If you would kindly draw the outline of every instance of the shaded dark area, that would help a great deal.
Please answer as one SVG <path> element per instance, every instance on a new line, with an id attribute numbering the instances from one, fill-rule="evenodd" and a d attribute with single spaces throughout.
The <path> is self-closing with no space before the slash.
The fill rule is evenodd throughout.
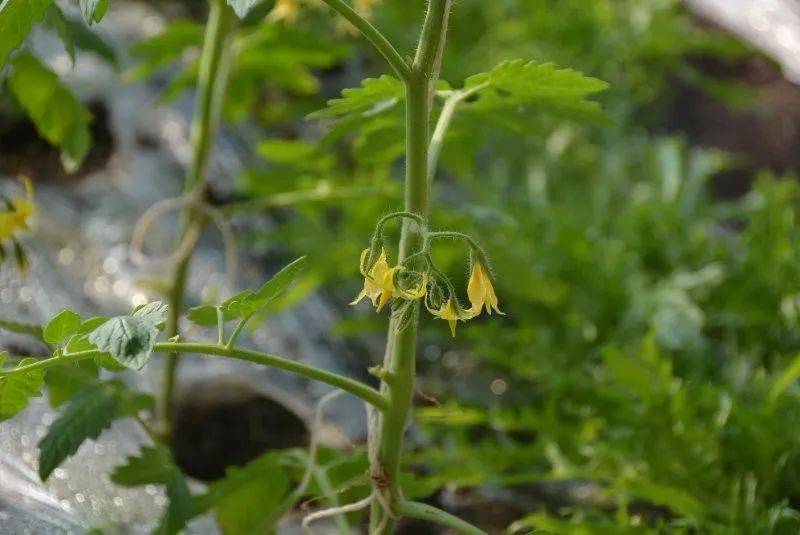
<path id="1" fill-rule="evenodd" d="M 87 104 L 93 118 L 91 125 L 91 149 L 79 171 L 73 174 L 67 174 L 62 166 L 58 149 L 41 138 L 32 122 L 24 115 L 0 115 L 0 174 L 30 176 L 34 181 L 49 182 L 67 185 L 106 167 L 115 149 L 115 144 L 110 125 L 109 111 L 105 103 L 98 99 Z"/>
<path id="2" fill-rule="evenodd" d="M 706 75 L 739 85 L 738 91 L 751 92 L 751 99 L 741 103 L 727 103 L 697 86 L 676 82 L 676 90 L 671 96 L 664 126 L 667 131 L 683 133 L 693 145 L 727 151 L 734 159 L 730 169 L 718 174 L 713 181 L 713 190 L 716 197 L 724 199 L 737 198 L 747 193 L 759 169 L 766 169 L 778 174 L 800 172 L 800 106 L 800 87 L 785 79 L 777 66 L 762 57 L 753 57 L 743 61 L 727 62 L 718 58 L 704 57 L 692 59 L 692 64 Z"/>
<path id="3" fill-rule="evenodd" d="M 227 467 L 243 465 L 268 450 L 307 446 L 309 438 L 305 424 L 298 416 L 279 403 L 260 394 L 245 384 L 222 381 L 194 383 L 179 400 L 175 420 L 175 440 L 173 447 L 175 458 L 186 474 L 204 481 L 214 480 L 224 476 Z"/>

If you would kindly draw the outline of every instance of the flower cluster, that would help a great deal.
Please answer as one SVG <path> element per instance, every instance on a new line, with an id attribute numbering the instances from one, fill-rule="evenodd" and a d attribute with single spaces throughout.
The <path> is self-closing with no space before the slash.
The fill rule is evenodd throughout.
<path id="1" fill-rule="evenodd" d="M 378 312 L 394 300 L 398 309 L 406 310 L 405 304 L 424 298 L 425 307 L 434 317 L 448 321 L 453 337 L 458 321 L 467 321 L 477 316 L 485 309 L 488 314 L 496 313 L 503 314 L 499 307 L 485 253 L 467 236 L 456 233 L 425 233 L 425 244 L 423 250 L 395 266 L 390 266 L 381 235 L 381 229 L 387 218 L 395 216 L 404 217 L 400 214 L 393 214 L 380 222 L 371 247 L 362 252 L 360 260 L 360 271 L 364 278 L 364 287 L 350 305 L 355 305 L 365 298 L 369 299 Z M 467 291 L 470 307 L 465 308 L 460 304 L 453 284 L 433 263 L 430 254 L 430 241 L 438 237 L 459 238 L 465 239 L 470 245 L 471 268 Z"/>
<path id="2" fill-rule="evenodd" d="M 36 214 L 37 208 L 34 199 L 32 182 L 28 179 L 24 178 L 25 196 L 16 195 L 11 198 L 0 196 L 0 263 L 5 259 L 6 253 L 3 243 L 10 240 L 17 264 L 20 269 L 24 269 L 27 265 L 27 260 L 21 245 L 17 240 L 18 234 L 31 228 L 33 218 Z"/>

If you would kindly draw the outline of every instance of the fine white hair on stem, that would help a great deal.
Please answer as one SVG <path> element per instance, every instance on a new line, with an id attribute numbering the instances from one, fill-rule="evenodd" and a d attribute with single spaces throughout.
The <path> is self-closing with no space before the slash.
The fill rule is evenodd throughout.
<path id="1" fill-rule="evenodd" d="M 339 515 L 362 510 L 370 505 L 374 496 L 371 494 L 363 499 L 353 503 L 338 507 L 326 509 L 310 514 L 303 518 L 302 523 L 303 530 L 309 535 L 314 535 L 314 532 L 310 528 L 309 524 L 315 521 L 337 515 Z"/>
<path id="2" fill-rule="evenodd" d="M 182 195 L 177 197 L 161 200 L 150 206 L 139 218 L 134 226 L 129 249 L 131 258 L 137 265 L 143 265 L 155 262 L 165 262 L 173 264 L 184 260 L 191 252 L 200 237 L 200 228 L 196 227 L 190 228 L 173 253 L 165 258 L 150 258 L 143 251 L 145 237 L 147 232 L 159 217 L 169 212 L 179 210 L 188 205 L 192 206 L 210 218 L 222 236 L 225 255 L 226 273 L 226 287 L 232 291 L 235 286 L 238 258 L 234 235 L 230 225 L 221 212 L 205 203 L 199 202 L 188 195 Z"/>

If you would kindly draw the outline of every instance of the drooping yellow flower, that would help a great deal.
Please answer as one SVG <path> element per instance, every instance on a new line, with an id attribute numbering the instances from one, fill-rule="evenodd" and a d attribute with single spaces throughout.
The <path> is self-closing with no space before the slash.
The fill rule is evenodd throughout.
<path id="1" fill-rule="evenodd" d="M 402 288 L 395 286 L 394 297 L 399 297 L 408 300 L 414 300 L 419 299 L 426 295 L 428 282 L 428 277 L 427 273 L 422 273 L 416 283 L 407 288 Z"/>
<path id="2" fill-rule="evenodd" d="M 274 6 L 267 17 L 271 20 L 285 20 L 292 22 L 296 20 L 299 13 L 300 4 L 300 0 L 277 0 Z"/>
<path id="3" fill-rule="evenodd" d="M 36 212 L 36 206 L 34 198 L 33 187 L 31 181 L 25 177 L 24 182 L 26 194 L 25 197 L 20 196 L 16 196 L 12 198 L 10 207 L 5 209 L 0 208 L 0 240 L 11 238 L 16 232 L 30 229 L 31 225 L 31 221 Z"/>
<path id="4" fill-rule="evenodd" d="M 457 323 L 459 320 L 464 321 L 472 318 L 473 316 L 470 311 L 462 309 L 458 302 L 451 298 L 448 298 L 441 306 L 438 310 L 429 308 L 428 311 L 437 318 L 446 320 L 449 324 L 452 336 L 455 337 Z"/>
<path id="5" fill-rule="evenodd" d="M 473 265 L 467 291 L 471 305 L 470 312 L 473 316 L 477 316 L 485 306 L 486 311 L 491 315 L 493 310 L 502 315 L 505 314 L 498 308 L 498 301 L 493 287 L 491 278 L 485 266 L 477 260 Z"/>
<path id="6" fill-rule="evenodd" d="M 394 284 L 394 275 L 397 267 L 389 267 L 385 250 L 381 250 L 380 256 L 371 268 L 365 273 L 363 267 L 370 249 L 365 249 L 362 253 L 360 263 L 362 267 L 362 274 L 365 279 L 363 289 L 350 305 L 355 305 L 365 297 L 369 298 L 379 312 L 391 299 L 396 292 L 396 288 Z"/>

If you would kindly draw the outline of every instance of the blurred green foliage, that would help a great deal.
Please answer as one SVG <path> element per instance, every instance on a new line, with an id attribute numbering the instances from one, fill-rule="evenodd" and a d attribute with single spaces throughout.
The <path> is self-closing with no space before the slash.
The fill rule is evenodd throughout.
<path id="1" fill-rule="evenodd" d="M 793 425 L 800 414 L 800 336 L 798 183 L 762 173 L 747 197 L 729 202 L 713 198 L 708 181 L 729 164 L 725 154 L 690 146 L 678 136 L 658 136 L 677 84 L 691 84 L 739 106 L 742 88 L 707 76 L 689 60 L 698 56 L 730 61 L 753 54 L 744 46 L 694 22 L 679 0 L 458 0 L 450 30 L 443 77 L 455 88 L 506 60 L 551 62 L 608 82 L 611 89 L 599 95 L 605 117 L 579 124 L 574 114 L 523 114 L 511 124 L 481 114 L 481 94 L 457 114 L 442 153 L 442 168 L 434 181 L 432 226 L 466 231 L 480 240 L 492 259 L 504 319 L 470 321 L 454 340 L 428 320 L 422 327 L 419 389 L 439 403 L 420 402 L 416 448 L 408 463 L 419 476 L 405 485 L 409 497 L 429 498 L 443 485 L 510 489 L 519 503 L 527 489 L 560 484 L 582 489 L 508 519 L 516 530 L 558 533 L 797 533 L 800 529 L 800 434 Z M 265 210 L 282 223 L 244 238 L 254 251 L 309 256 L 310 276 L 300 292 L 322 287 L 344 304 L 358 291 L 358 257 L 380 215 L 399 206 L 403 142 L 401 93 L 369 47 L 334 24 L 323 9 L 309 5 L 296 20 L 249 21 L 238 32 L 226 116 L 232 122 L 250 119 L 275 132 L 257 146 L 262 162 L 236 179 L 242 201 L 221 210 Z M 166 98 L 174 97 L 195 82 L 202 25 L 180 20 L 133 50 L 133 79 L 168 71 Z M 404 53 L 410 53 L 425 0 L 385 0 L 372 8 L 372 19 Z M 341 321 L 336 333 L 363 350 L 365 364 L 382 343 L 386 318 L 358 312 Z M 347 104 L 361 116 L 343 120 L 330 111 L 318 120 L 298 122 L 297 117 L 323 107 L 324 100 L 370 76 L 373 80 Z M 437 260 L 451 275 L 466 274 L 467 258 L 455 247 L 437 252 Z M 363 459 L 351 460 L 333 487 L 363 476 Z M 293 471 L 266 457 L 251 468 Z M 245 470 L 214 490 L 250 481 Z M 379 88 L 377 101 L 368 98 L 371 88 Z M 0 53 L 18 46 L 16 37 Z"/>
<path id="2" fill-rule="evenodd" d="M 676 83 L 695 85 L 721 98 L 737 93 L 693 67 L 692 56 L 708 56 L 727 61 L 753 54 L 742 45 L 696 24 L 676 0 L 461 1 L 456 6 L 442 77 L 458 88 L 468 77 L 508 58 L 552 62 L 610 82 L 611 89 L 600 96 L 608 119 L 600 124 L 581 125 L 564 118 L 531 117 L 525 128 L 506 129 L 459 114 L 443 151 L 443 167 L 434 184 L 433 226 L 460 229 L 479 238 L 491 256 L 505 319 L 469 322 L 453 343 L 429 322 L 423 325 L 420 388 L 442 403 L 418 408 L 422 422 L 412 466 L 426 466 L 437 476 L 409 483 L 409 493 L 424 497 L 445 484 L 472 487 L 506 486 L 522 493 L 527 484 L 594 483 L 592 492 L 531 511 L 513 527 L 557 533 L 796 533 L 800 526 L 797 502 L 800 492 L 800 437 L 792 424 L 800 411 L 797 354 L 799 248 L 797 220 L 798 183 L 763 174 L 747 197 L 727 203 L 712 197 L 708 180 L 729 165 L 724 154 L 689 146 L 679 137 L 656 135 Z M 305 188 L 384 187 L 388 195 L 327 204 L 301 204 L 277 227 L 252 238 L 255 243 L 310 255 L 321 282 L 342 301 L 356 290 L 355 267 L 378 215 L 398 206 L 396 180 L 401 170 L 402 132 L 388 112 L 373 113 L 357 124 L 335 124 L 327 135 L 262 145 L 263 167 L 244 176 L 243 191 L 259 197 Z M 408 31 L 424 5 L 422 1 L 385 2 L 374 13 L 374 22 L 407 51 L 415 36 Z M 339 335 L 379 348 L 383 319 L 359 314 L 340 323 Z M 451 274 L 466 273 L 466 260 L 455 247 L 438 258 Z M 373 53 L 356 42 L 353 60 L 375 77 Z M 320 24 L 314 15 L 297 24 Z"/>

